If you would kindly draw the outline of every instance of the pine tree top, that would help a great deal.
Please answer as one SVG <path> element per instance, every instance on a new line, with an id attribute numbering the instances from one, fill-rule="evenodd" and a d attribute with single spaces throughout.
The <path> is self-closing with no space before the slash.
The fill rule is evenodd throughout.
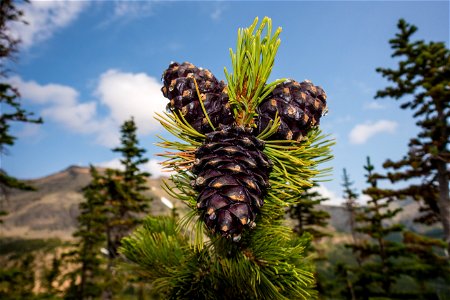
<path id="1" fill-rule="evenodd" d="M 272 19 L 265 17 L 257 29 L 258 22 L 258 18 L 247 28 L 242 28 L 238 30 L 236 52 L 230 49 L 233 73 L 229 73 L 226 67 L 224 70 L 228 85 L 227 91 L 229 96 L 229 101 L 232 106 L 237 124 L 252 127 L 256 113 L 256 108 L 274 88 L 276 84 L 284 81 L 286 79 L 280 79 L 270 83 L 266 83 L 269 77 L 273 66 L 278 48 L 281 42 L 278 37 L 282 30 L 279 26 L 272 35 Z"/>
<path id="2" fill-rule="evenodd" d="M 165 85 L 162 92 L 169 96 L 176 88 L 177 79 L 170 79 L 173 74 L 190 70 L 190 75 L 180 78 L 180 86 L 193 81 L 195 88 L 186 89 L 170 100 L 168 113 L 158 115 L 161 124 L 179 140 L 173 141 L 163 139 L 159 145 L 170 150 L 162 155 L 168 159 L 162 165 L 175 173 L 170 178 L 174 185 L 164 183 L 169 195 L 186 203 L 191 209 L 187 216 L 178 222 L 170 218 L 148 218 L 144 223 L 130 238 L 126 238 L 121 251 L 133 263 L 130 267 L 154 283 L 154 287 L 169 299 L 310 299 L 315 297 L 313 269 L 304 258 L 304 252 L 309 243 L 306 237 L 296 237 L 290 228 L 283 225 L 284 208 L 300 202 L 294 195 L 298 195 L 314 183 L 312 177 L 322 175 L 328 171 L 319 168 L 320 163 L 331 159 L 330 150 L 331 143 L 315 125 L 299 142 L 291 139 L 270 141 L 269 137 L 280 127 L 280 119 L 277 115 L 262 132 L 256 134 L 253 130 L 258 106 L 280 81 L 267 83 L 279 43 L 280 28 L 272 36 L 272 24 L 270 18 L 264 18 L 259 26 L 257 18 L 248 28 L 239 30 L 236 50 L 231 52 L 233 72 L 225 71 L 228 84 L 223 95 L 209 97 L 201 95 L 199 83 L 196 78 L 208 77 L 203 84 L 210 87 L 214 82 L 211 75 L 190 64 L 185 64 L 179 70 L 180 64 L 171 64 L 169 71 L 164 73 Z M 272 170 L 268 176 L 267 193 L 256 214 L 256 226 L 246 228 L 237 239 L 208 230 L 201 211 L 197 207 L 199 192 L 195 188 L 204 178 L 198 181 L 193 169 L 195 163 L 200 164 L 204 156 L 196 157 L 197 150 L 202 149 L 205 153 L 222 143 L 225 138 L 229 147 L 219 147 L 225 159 L 219 156 L 216 160 L 231 161 L 229 167 L 234 172 L 241 170 L 232 160 L 245 160 L 248 165 L 268 163 L 264 156 L 272 161 Z M 235 123 L 214 128 L 214 121 L 207 117 L 206 102 L 213 99 L 220 102 L 227 95 Z M 211 125 L 212 132 L 201 132 L 202 126 L 186 121 L 191 116 L 202 115 L 201 122 Z M 189 115 L 190 106 L 184 107 L 183 99 L 197 109 Z M 246 181 L 249 188 L 260 189 L 251 181 Z M 320 94 L 321 99 L 326 99 L 323 91 L 311 86 Z M 238 174 L 243 181 L 252 174 Z M 224 185 L 232 187 L 241 186 L 225 181 Z M 208 166 L 209 175 L 213 176 L 215 169 Z M 255 152 L 252 156 L 242 152 Z M 239 148 L 240 142 L 247 145 Z M 217 142 L 214 137 L 223 139 Z M 253 198 L 254 202 L 261 200 Z"/>

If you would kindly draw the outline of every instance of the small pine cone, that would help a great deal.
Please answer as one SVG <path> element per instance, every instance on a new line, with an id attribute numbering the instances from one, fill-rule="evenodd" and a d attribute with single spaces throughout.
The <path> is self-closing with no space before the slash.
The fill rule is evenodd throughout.
<path id="1" fill-rule="evenodd" d="M 195 153 L 195 160 L 192 171 L 197 177 L 192 186 L 199 192 L 197 207 L 203 211 L 203 218 L 208 228 L 224 236 L 233 238 L 237 242 L 244 227 L 253 227 L 255 218 L 260 207 L 264 204 L 263 200 L 269 186 L 269 175 L 272 167 L 272 163 L 263 152 L 264 143 L 242 127 L 230 126 L 221 126 L 220 130 L 208 134 L 205 142 Z"/>
<path id="2" fill-rule="evenodd" d="M 175 112 L 180 112 L 187 122 L 193 126 L 198 131 L 202 133 L 207 133 L 213 130 L 210 125 L 201 107 L 200 101 L 202 101 L 211 123 L 216 127 L 220 124 L 230 124 L 234 121 L 228 101 L 228 97 L 226 93 L 226 86 L 223 81 L 219 82 L 212 74 L 209 70 L 195 67 L 192 63 L 185 62 L 181 64 L 175 63 L 170 64 L 169 68 L 165 71 L 162 78 L 164 85 L 162 88 L 163 95 L 170 100 L 167 106 L 168 111 Z M 197 83 L 201 99 L 200 100 L 196 89 L 195 82 Z"/>
<path id="3" fill-rule="evenodd" d="M 280 118 L 281 123 L 276 133 L 269 138 L 272 140 L 294 140 L 299 141 L 305 136 L 312 127 L 318 125 L 321 117 L 326 110 L 326 95 L 322 88 L 314 85 L 308 81 L 304 81 L 300 83 L 292 80 L 288 80 L 276 86 L 272 93 L 262 102 L 258 108 L 258 133 L 262 132 L 268 125 L 270 121 L 274 119 L 277 111 Z"/>

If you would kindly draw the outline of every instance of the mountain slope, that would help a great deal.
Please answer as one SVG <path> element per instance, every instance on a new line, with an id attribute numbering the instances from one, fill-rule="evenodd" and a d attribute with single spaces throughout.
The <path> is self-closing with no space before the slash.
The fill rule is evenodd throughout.
<path id="1" fill-rule="evenodd" d="M 71 166 L 62 171 L 39 179 L 27 181 L 38 189 L 34 192 L 18 191 L 11 191 L 7 200 L 2 203 L 2 208 L 10 213 L 3 218 L 4 224 L 0 226 L 0 237 L 31 238 L 59 238 L 65 240 L 72 240 L 72 234 L 76 227 L 76 218 L 79 214 L 78 205 L 83 199 L 81 189 L 90 182 L 91 178 L 88 167 Z M 413 223 L 413 219 L 418 215 L 418 202 L 405 200 L 394 205 L 403 207 L 403 211 L 397 215 L 395 221 L 403 224 L 412 231 L 425 232 L 432 230 L 436 231 L 438 236 L 440 228 L 435 227 L 426 227 Z M 348 213 L 343 206 L 332 206 L 324 205 L 319 207 L 330 214 L 330 231 L 349 233 Z M 155 199 L 151 204 L 152 214 L 170 214 L 171 210 L 160 202 L 161 197 L 170 198 L 161 187 L 162 179 L 152 179 L 148 180 L 149 189 L 148 194 Z M 180 209 L 181 215 L 185 210 L 185 204 L 172 200 L 175 206 Z"/>
<path id="2" fill-rule="evenodd" d="M 3 218 L 4 224 L 0 226 L 0 236 L 7 237 L 36 238 L 43 238 L 56 237 L 65 240 L 71 239 L 76 226 L 76 218 L 79 213 L 78 206 L 81 201 L 83 201 L 82 188 L 90 182 L 91 178 L 87 167 L 72 166 L 62 171 L 39 179 L 27 181 L 32 185 L 38 189 L 34 192 L 19 191 L 15 190 L 10 192 L 2 208 L 10 213 Z M 149 179 L 148 184 L 152 189 L 147 193 L 155 198 L 151 205 L 153 214 L 169 214 L 170 210 L 159 201 L 162 196 L 167 197 L 161 187 L 162 179 Z"/>

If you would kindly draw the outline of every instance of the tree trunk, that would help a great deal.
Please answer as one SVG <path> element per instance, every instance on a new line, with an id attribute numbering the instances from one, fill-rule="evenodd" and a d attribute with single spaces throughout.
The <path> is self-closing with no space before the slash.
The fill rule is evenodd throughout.
<path id="1" fill-rule="evenodd" d="M 447 252 L 446 254 L 449 258 L 450 250 L 450 208 L 449 185 L 449 177 L 447 171 L 447 163 L 444 161 L 440 161 L 437 163 L 438 169 L 439 195 L 440 194 L 438 202 L 439 211 L 444 233 L 444 239 L 447 244 Z"/>

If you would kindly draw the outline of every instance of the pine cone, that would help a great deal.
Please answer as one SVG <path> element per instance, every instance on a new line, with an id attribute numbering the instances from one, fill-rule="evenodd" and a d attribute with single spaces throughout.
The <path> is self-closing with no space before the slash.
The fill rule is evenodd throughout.
<path id="1" fill-rule="evenodd" d="M 188 123 L 198 131 L 202 133 L 207 133 L 213 131 L 201 107 L 200 100 L 203 104 L 213 126 L 217 128 L 221 124 L 232 124 L 234 120 L 228 101 L 228 96 L 226 93 L 226 86 L 223 81 L 219 82 L 212 74 L 209 70 L 195 67 L 193 64 L 186 62 L 179 64 L 175 62 L 170 64 L 168 69 L 163 74 L 163 81 L 164 85 L 161 90 L 166 98 L 170 99 L 170 103 L 167 105 L 167 109 L 175 113 L 181 113 Z M 197 83 L 201 99 L 199 99 L 195 85 L 195 81 Z"/>
<path id="2" fill-rule="evenodd" d="M 326 95 L 322 88 L 314 85 L 308 81 L 304 81 L 300 83 L 292 80 L 288 80 L 276 86 L 272 93 L 262 102 L 258 108 L 258 133 L 262 132 L 268 125 L 270 120 L 274 120 L 277 111 L 280 118 L 281 123 L 276 133 L 269 138 L 272 140 L 294 140 L 299 141 L 305 136 L 312 127 L 318 125 L 321 117 L 326 110 Z"/>
<path id="3" fill-rule="evenodd" d="M 259 209 L 264 203 L 264 199 L 269 183 L 268 177 L 272 167 L 271 162 L 263 152 L 264 143 L 242 127 L 230 126 L 221 126 L 220 130 L 208 134 L 205 143 L 194 153 L 196 157 L 192 171 L 197 177 L 193 184 L 194 188 L 199 192 L 197 208 L 204 211 L 202 215 L 208 228 L 227 237 L 231 237 L 236 241 L 240 239 L 240 234 L 245 226 L 255 226 L 254 220 Z"/>

